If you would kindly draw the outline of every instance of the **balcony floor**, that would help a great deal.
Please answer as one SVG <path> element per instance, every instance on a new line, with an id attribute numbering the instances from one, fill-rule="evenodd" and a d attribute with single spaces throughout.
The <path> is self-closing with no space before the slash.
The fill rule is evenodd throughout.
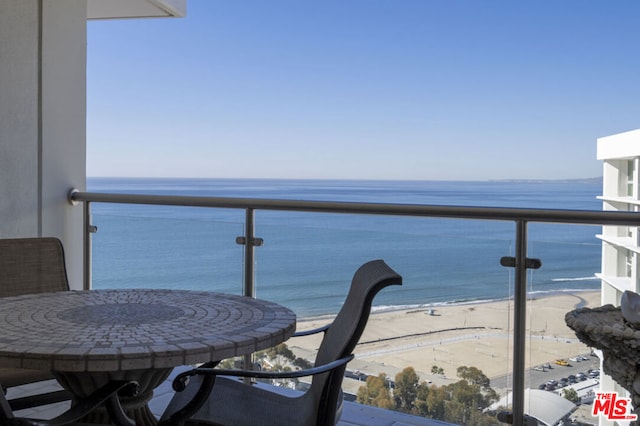
<path id="1" fill-rule="evenodd" d="M 436 426 L 449 425 L 449 423 L 442 422 L 396 412 L 363 405 L 351 402 L 345 402 L 343 413 L 339 426 Z M 154 391 L 154 396 L 149 405 L 152 411 L 159 418 L 172 397 L 171 379 L 181 370 L 177 368 L 168 379 Z M 45 419 L 49 419 L 65 411 L 69 405 L 69 401 L 15 412 L 16 416 Z M 30 394 L 60 389 L 56 381 L 51 381 L 11 388 L 8 392 L 8 398 L 25 396 Z"/>

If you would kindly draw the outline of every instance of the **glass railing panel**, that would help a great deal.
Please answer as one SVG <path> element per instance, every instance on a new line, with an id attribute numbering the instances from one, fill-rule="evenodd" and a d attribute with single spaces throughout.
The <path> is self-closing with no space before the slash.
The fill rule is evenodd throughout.
<path id="1" fill-rule="evenodd" d="M 356 359 L 348 365 L 343 389 L 351 400 L 364 401 L 367 384 L 366 379 L 384 374 L 394 390 L 396 376 L 411 366 L 419 378 L 417 383 L 442 398 L 455 393 L 456 384 L 463 380 L 458 375 L 458 367 L 476 367 L 488 379 L 509 377 L 512 366 L 512 269 L 500 266 L 500 257 L 512 255 L 514 225 L 507 223 L 369 216 L 289 214 L 283 225 L 277 225 L 272 215 L 257 221 L 256 234 L 266 242 L 257 251 L 256 284 L 258 297 L 272 300 L 292 308 L 299 317 L 298 330 L 309 329 L 330 322 L 346 297 L 353 274 L 360 265 L 369 260 L 382 258 L 403 277 L 403 285 L 384 288 L 375 299 L 373 313 L 355 351 Z M 388 407 L 382 399 L 370 404 L 460 424 L 470 424 L 468 413 L 440 412 L 435 401 L 439 398 L 433 395 L 427 404 L 424 392 L 409 405 L 392 400 Z M 286 342 L 294 357 L 313 361 L 321 340 L 319 336 L 291 339 Z M 459 419 L 467 415 L 466 423 Z M 496 395 L 504 390 L 496 388 Z"/>
<path id="2" fill-rule="evenodd" d="M 568 225 L 532 225 L 529 243 L 529 257 L 541 258 L 543 267 L 530 273 L 529 284 L 529 298 L 527 306 L 527 337 L 528 341 L 525 386 L 535 391 L 526 395 L 530 398 L 537 398 L 535 392 L 551 392 L 578 405 L 578 409 L 572 416 L 596 424 L 598 420 L 591 416 L 591 403 L 599 385 L 598 373 L 600 362 L 590 348 L 578 340 L 574 332 L 565 323 L 565 314 L 577 308 L 600 306 L 600 282 L 595 275 L 601 269 L 601 242 L 594 237 L 600 231 L 600 227 Z"/>
<path id="3" fill-rule="evenodd" d="M 244 234 L 243 216 L 230 213 L 219 214 L 222 210 L 173 207 L 144 206 L 141 210 L 129 205 L 125 208 L 127 214 L 108 214 L 111 208 L 103 208 L 108 213 L 102 213 L 99 206 L 94 206 L 92 224 L 98 227 L 98 232 L 92 235 L 92 285 L 93 289 L 118 288 L 162 288 L 217 291 L 238 294 L 242 294 L 243 266 L 243 246 L 236 244 L 235 238 Z"/>
<path id="4" fill-rule="evenodd" d="M 300 330 L 329 322 L 345 299 L 353 272 L 367 260 L 383 258 L 404 277 L 403 287 L 387 287 L 375 298 L 375 308 L 344 382 L 346 393 L 357 396 L 367 377 L 386 373 L 388 387 L 394 385 L 397 374 L 412 366 L 419 377 L 419 384 L 433 391 L 430 404 L 418 399 L 410 409 L 392 398 L 393 406 L 386 407 L 460 424 L 475 424 L 467 419 L 465 423 L 438 411 L 433 398 L 460 381 L 458 366 L 479 368 L 499 398 L 511 390 L 513 355 L 513 269 L 500 266 L 500 257 L 513 255 L 514 224 L 501 222 L 378 216 L 257 211 L 255 236 L 264 239 L 264 246 L 256 248 L 256 297 L 279 302 L 298 313 Z M 235 238 L 244 234 L 244 211 L 177 207 L 93 205 L 92 224 L 99 228 L 93 236 L 93 288 L 177 288 L 228 292 L 242 293 L 244 246 L 236 245 Z M 567 327 L 563 328 L 564 314 L 575 307 L 599 302 L 599 281 L 593 276 L 600 269 L 600 241 L 595 239 L 600 227 L 531 224 L 529 228 L 529 256 L 542 259 L 543 268 L 529 273 L 527 332 L 526 386 L 536 388 L 540 379 L 564 370 L 554 361 L 588 355 Z M 320 339 L 287 341 L 297 358 L 313 360 Z"/>

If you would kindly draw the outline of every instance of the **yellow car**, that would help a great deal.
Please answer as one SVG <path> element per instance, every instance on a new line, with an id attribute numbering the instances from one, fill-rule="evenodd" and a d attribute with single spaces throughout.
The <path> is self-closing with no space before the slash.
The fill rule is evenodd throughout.
<path id="1" fill-rule="evenodd" d="M 562 359 L 559 359 L 555 361 L 555 364 L 563 366 L 569 366 L 569 364 L 566 360 Z"/>

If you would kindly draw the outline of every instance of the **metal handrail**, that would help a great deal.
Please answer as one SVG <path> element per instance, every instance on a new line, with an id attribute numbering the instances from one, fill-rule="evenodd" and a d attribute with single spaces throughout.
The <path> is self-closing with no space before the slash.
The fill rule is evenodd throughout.
<path id="1" fill-rule="evenodd" d="M 400 204 L 270 199 L 215 197 L 178 196 L 81 192 L 74 189 L 69 192 L 69 201 L 73 204 L 85 202 L 85 225 L 90 222 L 90 202 L 221 208 L 244 209 L 246 213 L 245 226 L 245 235 L 241 242 L 245 245 L 245 270 L 244 295 L 254 296 L 253 272 L 255 237 L 253 233 L 254 210 L 269 210 L 403 216 L 449 218 L 479 220 L 511 221 L 516 224 L 515 238 L 516 250 L 515 257 L 507 259 L 502 265 L 515 267 L 514 298 L 514 335 L 512 413 L 512 424 L 520 426 L 526 424 L 524 411 L 526 303 L 526 271 L 533 263 L 527 257 L 527 226 L 529 222 L 598 225 L 640 226 L 640 212 L 514 208 L 467 206 Z M 85 226 L 85 269 L 89 269 L 90 251 L 89 227 Z M 90 274 L 84 275 L 90 280 Z"/>
<path id="2" fill-rule="evenodd" d="M 247 198 L 178 196 L 135 194 L 124 194 L 83 192 L 71 190 L 68 197 L 71 202 L 90 202 L 203 207 L 231 208 L 242 209 L 294 211 L 386 215 L 470 219 L 509 221 L 519 221 L 549 223 L 561 223 L 603 225 L 640 226 L 640 214 L 635 212 L 579 210 L 515 208 L 438 205 L 404 204 L 294 200 Z"/>

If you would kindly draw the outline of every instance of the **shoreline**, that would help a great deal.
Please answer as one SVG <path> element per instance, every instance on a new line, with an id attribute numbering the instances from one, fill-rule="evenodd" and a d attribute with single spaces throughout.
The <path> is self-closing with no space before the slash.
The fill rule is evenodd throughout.
<path id="1" fill-rule="evenodd" d="M 415 304 L 389 305 L 373 305 L 371 311 L 371 315 L 385 313 L 400 311 L 409 313 L 422 311 L 435 310 L 445 307 L 450 307 L 470 305 L 479 305 L 498 302 L 509 302 L 514 300 L 511 296 L 507 298 L 475 299 L 471 300 L 460 300 Z M 528 292 L 527 299 L 528 303 L 540 298 L 545 298 L 564 295 L 575 295 L 583 293 L 590 293 L 597 292 L 599 295 L 600 289 L 562 289 L 558 290 L 540 291 Z M 307 315 L 299 316 L 298 322 L 303 323 L 311 321 L 329 320 L 336 316 L 338 312 L 330 313 Z M 575 306 L 577 308 L 583 306 Z"/>
<path id="2" fill-rule="evenodd" d="M 383 310 L 372 311 L 366 328 L 354 352 L 356 358 L 349 364 L 348 369 L 375 375 L 385 373 L 391 378 L 408 366 L 412 366 L 423 380 L 429 380 L 436 384 L 457 381 L 456 368 L 463 365 L 478 367 L 489 379 L 509 374 L 512 367 L 513 339 L 513 300 L 495 300 L 425 306 L 419 308 Z M 527 349 L 525 365 L 528 369 L 543 364 L 590 352 L 590 348 L 578 341 L 574 333 L 564 322 L 564 314 L 579 307 L 600 305 L 600 292 L 592 290 L 530 294 L 527 305 Z M 297 356 L 313 360 L 322 336 L 297 337 L 285 343 Z M 324 315 L 319 317 L 299 319 L 297 327 L 299 331 L 311 329 L 326 324 L 334 316 Z M 430 374 L 433 366 L 441 367 L 445 374 Z"/>

